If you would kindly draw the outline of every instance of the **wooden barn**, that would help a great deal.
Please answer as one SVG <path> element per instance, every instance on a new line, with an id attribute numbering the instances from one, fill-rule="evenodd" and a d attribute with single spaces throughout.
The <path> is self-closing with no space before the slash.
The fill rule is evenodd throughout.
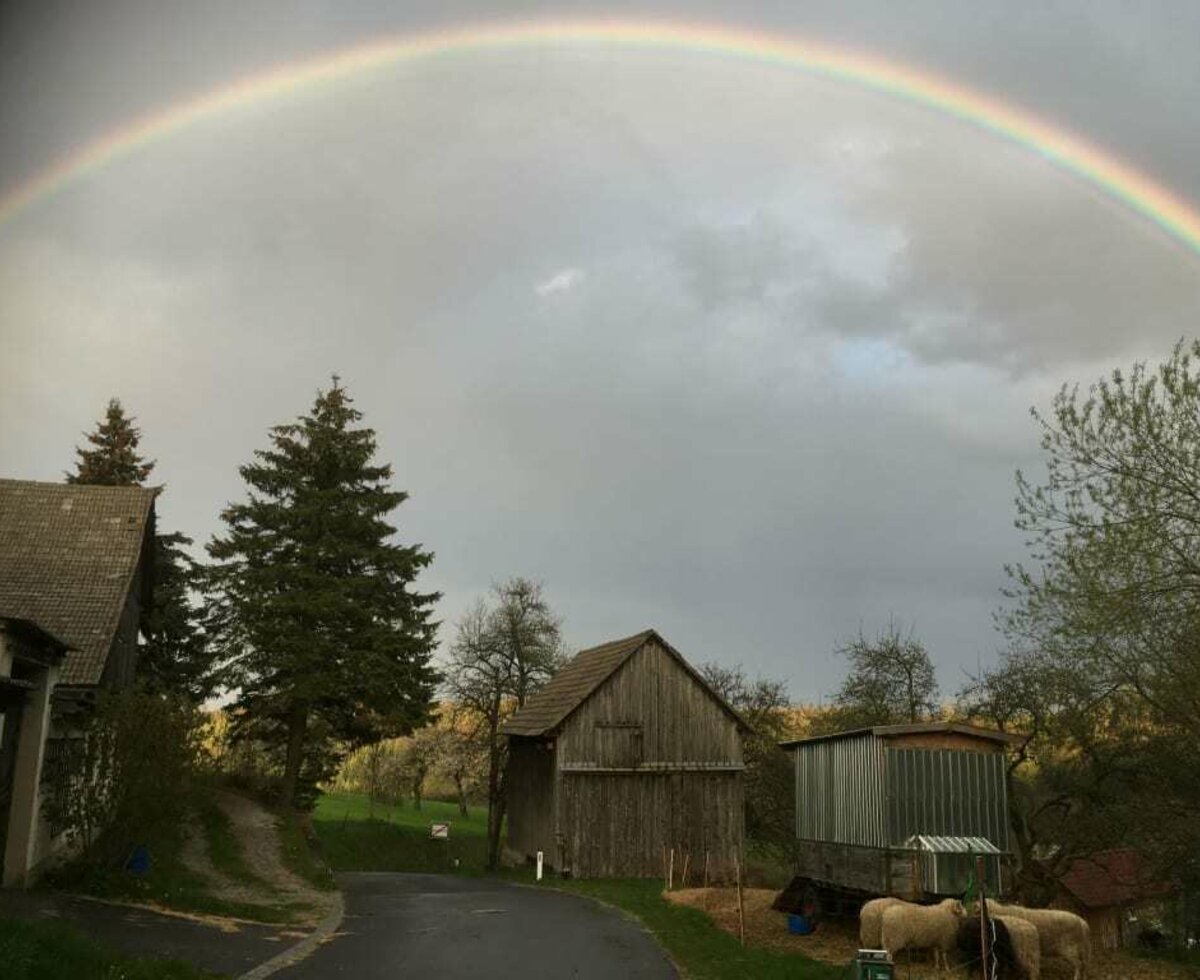
<path id="1" fill-rule="evenodd" d="M 709 687 L 683 656 L 652 629 L 580 652 L 505 724 L 511 752 L 507 780 L 508 848 L 531 860 L 540 850 L 548 866 L 578 877 L 662 877 L 665 858 L 674 848 L 677 880 L 686 861 L 696 881 L 707 863 L 711 875 L 728 874 L 741 848 L 744 822 L 742 736 L 747 727 L 735 711 Z"/>
<path id="2" fill-rule="evenodd" d="M 963 893 L 977 857 L 983 856 L 991 889 L 1003 888 L 1002 869 L 1009 842 L 1004 752 L 1013 735 L 950 721 L 873 727 L 802 739 L 782 744 L 793 756 L 795 766 L 797 875 L 787 893 L 816 893 L 831 901 L 889 894 L 913 901 Z"/>

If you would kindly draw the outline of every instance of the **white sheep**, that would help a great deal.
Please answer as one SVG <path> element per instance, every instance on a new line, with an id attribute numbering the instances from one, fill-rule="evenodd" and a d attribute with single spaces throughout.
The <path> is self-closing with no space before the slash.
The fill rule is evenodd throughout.
<path id="1" fill-rule="evenodd" d="M 1073 969 L 1073 980 L 1079 980 L 1086 975 L 1091 949 L 1090 930 L 1085 920 L 1070 911 L 1051 909 L 1032 909 L 1017 905 L 1010 905 L 988 900 L 988 913 L 1003 917 L 1015 917 L 1029 922 L 1037 928 L 1042 961 L 1048 958 L 1061 958 L 1070 963 Z"/>
<path id="2" fill-rule="evenodd" d="M 1040 939 L 1037 927 L 1030 921 L 1015 916 L 998 914 L 994 917 L 1005 926 L 1008 932 L 1017 961 L 1024 972 L 1028 980 L 1040 980 Z M 994 912 L 994 905 L 990 907 Z"/>
<path id="3" fill-rule="evenodd" d="M 946 899 L 936 905 L 928 906 L 905 904 L 886 908 L 883 913 L 881 935 L 882 946 L 894 958 L 903 949 L 933 949 L 935 965 L 950 968 L 949 953 L 956 946 L 959 921 L 964 912 L 962 903 L 956 899 Z"/>
<path id="4" fill-rule="evenodd" d="M 860 922 L 860 949 L 881 949 L 882 935 L 882 919 L 884 911 L 891 906 L 913 904 L 894 897 L 884 897 L 867 901 L 862 907 L 859 914 Z"/>

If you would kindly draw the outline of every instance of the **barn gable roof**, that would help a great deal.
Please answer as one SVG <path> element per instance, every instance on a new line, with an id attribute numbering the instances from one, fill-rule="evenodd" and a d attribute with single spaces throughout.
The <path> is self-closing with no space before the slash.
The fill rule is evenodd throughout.
<path id="1" fill-rule="evenodd" d="M 1060 879 L 1060 884 L 1085 908 L 1102 908 L 1136 903 L 1145 900 L 1164 897 L 1172 893 L 1173 889 L 1169 883 L 1153 879 L 1140 852 L 1131 848 L 1121 848 L 1098 853 L 1074 860 Z"/>
<path id="2" fill-rule="evenodd" d="M 93 685 L 99 682 L 152 524 L 156 490 L 139 487 L 113 487 L 0 479 L 0 611 L 7 617 L 31 621 L 72 648 L 62 666 L 59 682 L 65 685 Z"/>
<path id="3" fill-rule="evenodd" d="M 602 644 L 582 651 L 556 673 L 544 687 L 528 699 L 523 707 L 505 723 L 502 729 L 504 734 L 516 736 L 542 736 L 554 732 L 585 701 L 630 658 L 652 640 L 658 644 L 684 668 L 743 730 L 750 728 L 736 711 L 721 697 L 683 657 L 652 628 L 632 636 Z"/>

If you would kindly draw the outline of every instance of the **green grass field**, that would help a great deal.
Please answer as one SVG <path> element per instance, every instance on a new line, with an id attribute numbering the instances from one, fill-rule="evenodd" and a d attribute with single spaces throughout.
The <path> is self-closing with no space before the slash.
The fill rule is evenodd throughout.
<path id="1" fill-rule="evenodd" d="M 335 871 L 401 871 L 478 874 L 483 872 L 486 861 L 486 812 L 481 808 L 472 808 L 468 817 L 460 817 L 457 804 L 426 800 L 419 811 L 410 806 L 388 806 L 377 803 L 373 812 L 365 794 L 331 793 L 320 796 L 313 818 L 313 827 L 320 844 L 322 856 Z M 431 822 L 450 822 L 450 840 L 432 840 L 429 835 Z"/>
<path id="2" fill-rule="evenodd" d="M 215 976 L 181 963 L 126 958 L 104 949 L 74 931 L 55 923 L 37 923 L 0 919 L 0 971 L 6 980 L 61 980 L 68 977 L 72 980 L 202 980 Z"/>

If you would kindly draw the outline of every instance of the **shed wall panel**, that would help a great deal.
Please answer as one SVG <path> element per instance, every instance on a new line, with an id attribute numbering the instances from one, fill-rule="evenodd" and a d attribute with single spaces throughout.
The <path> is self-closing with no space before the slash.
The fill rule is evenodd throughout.
<path id="1" fill-rule="evenodd" d="M 560 828 L 563 842 L 562 865 L 578 877 L 665 877 L 665 861 L 671 849 L 675 850 L 675 879 L 680 882 L 686 861 L 692 885 L 701 882 L 706 855 L 712 880 L 728 877 L 743 837 L 743 803 L 741 773 L 701 772 L 603 774 L 570 772 L 561 774 Z"/>
<path id="2" fill-rule="evenodd" d="M 1003 755 L 999 753 L 966 752 L 953 750 L 899 749 L 889 747 L 886 751 L 886 765 L 888 844 L 896 845 L 914 835 L 975 836 L 986 838 L 1003 851 L 1008 850 L 1007 803 Z"/>
<path id="3" fill-rule="evenodd" d="M 557 855 L 555 819 L 555 764 L 553 743 L 534 739 L 515 738 L 510 740 L 510 754 L 506 776 L 507 804 L 507 842 L 511 849 L 528 858 L 533 858 L 540 849 L 547 863 L 556 867 Z"/>
<path id="4" fill-rule="evenodd" d="M 868 734 L 862 736 L 813 743 L 796 747 L 796 823 L 797 838 L 878 847 L 886 846 L 884 770 L 883 749 L 881 741 Z"/>

